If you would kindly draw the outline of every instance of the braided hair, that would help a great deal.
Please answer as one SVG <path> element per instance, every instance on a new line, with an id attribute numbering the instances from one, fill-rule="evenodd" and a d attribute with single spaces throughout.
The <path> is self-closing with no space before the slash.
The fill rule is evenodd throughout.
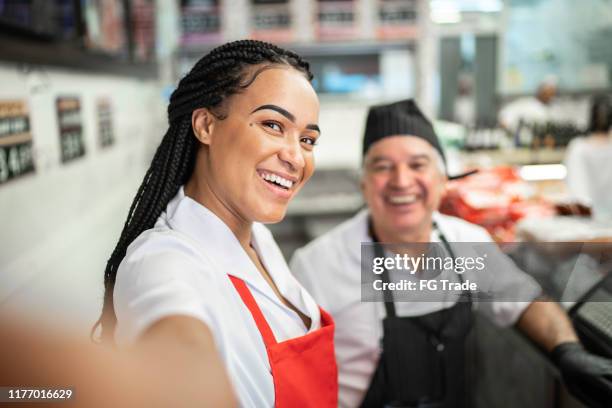
<path id="1" fill-rule="evenodd" d="M 240 40 L 219 46 L 200 59 L 186 76 L 181 79 L 176 89 L 171 95 L 168 110 L 169 126 L 156 152 L 132 203 L 118 242 L 107 263 L 104 275 L 105 294 L 101 316 L 92 328 L 92 337 L 98 325 L 102 327 L 101 340 L 112 340 L 116 319 L 113 304 L 113 292 L 118 268 L 126 253 L 127 247 L 144 231 L 152 227 L 169 202 L 177 193 L 181 185 L 188 181 L 194 169 L 196 154 L 199 144 L 193 132 L 191 121 L 191 115 L 194 110 L 200 108 L 209 108 L 213 114 L 221 120 L 227 116 L 218 111 L 227 97 L 240 92 L 251 84 L 262 70 L 273 65 L 284 65 L 289 66 L 304 74 L 309 81 L 313 78 L 309 68 L 309 64 L 296 54 L 268 43 L 251 40 Z M 248 68 L 262 66 L 252 74 Z"/>

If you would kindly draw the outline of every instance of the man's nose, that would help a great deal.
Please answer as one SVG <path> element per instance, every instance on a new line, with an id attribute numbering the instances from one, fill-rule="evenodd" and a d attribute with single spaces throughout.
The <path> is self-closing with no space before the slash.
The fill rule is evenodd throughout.
<path id="1" fill-rule="evenodd" d="M 412 171 L 408 167 L 404 165 L 397 165 L 394 170 L 390 182 L 391 186 L 397 188 L 405 188 L 410 186 L 414 180 L 414 176 Z"/>

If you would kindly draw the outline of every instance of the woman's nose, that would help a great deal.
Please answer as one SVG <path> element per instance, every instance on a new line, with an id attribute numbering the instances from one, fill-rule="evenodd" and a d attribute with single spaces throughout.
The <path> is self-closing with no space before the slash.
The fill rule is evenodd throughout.
<path id="1" fill-rule="evenodd" d="M 305 161 L 302 149 L 300 145 L 299 137 L 295 139 L 291 138 L 287 138 L 286 142 L 279 154 L 279 158 L 285 163 L 290 166 L 292 170 L 301 170 L 305 165 Z"/>

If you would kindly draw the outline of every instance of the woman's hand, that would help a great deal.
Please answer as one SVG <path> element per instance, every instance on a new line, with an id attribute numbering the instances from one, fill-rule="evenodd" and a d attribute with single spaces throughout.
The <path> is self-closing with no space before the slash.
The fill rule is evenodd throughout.
<path id="1" fill-rule="evenodd" d="M 33 323 L 27 326 L 22 319 L 0 317 L 0 386 L 18 389 L 71 389 L 71 398 L 59 401 L 61 405 L 94 408 L 119 407 L 195 407 L 212 406 L 226 407 L 238 405 L 216 349 L 209 329 L 193 317 L 173 316 L 160 320 L 147 330 L 139 343 L 129 350 L 118 350 L 101 345 L 97 345 L 76 336 L 41 328 Z"/>
<path id="2" fill-rule="evenodd" d="M 208 327 L 200 321 L 192 317 L 176 315 L 162 319 L 151 326 L 142 336 L 140 341 L 135 345 L 137 354 L 141 356 L 149 368 L 163 375 L 167 390 L 161 398 L 166 399 L 168 406 L 195 407 L 207 406 L 222 407 L 237 406 L 229 380 L 215 345 L 213 337 Z"/>

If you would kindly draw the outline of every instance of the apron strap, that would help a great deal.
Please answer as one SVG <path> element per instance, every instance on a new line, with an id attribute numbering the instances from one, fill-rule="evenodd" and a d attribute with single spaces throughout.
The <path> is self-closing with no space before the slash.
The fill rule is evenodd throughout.
<path id="1" fill-rule="evenodd" d="M 395 309 L 393 293 L 392 291 L 386 291 L 384 294 L 384 303 L 386 312 L 386 316 L 391 317 L 396 317 L 396 309 Z M 385 257 L 384 251 L 382 249 L 380 245 L 375 245 L 375 253 L 377 257 Z M 384 283 L 389 283 L 390 279 L 389 278 L 389 274 L 386 268 L 383 268 L 382 279 Z"/>
<path id="2" fill-rule="evenodd" d="M 255 322 L 267 348 L 277 343 L 274 335 L 272 331 L 255 300 L 251 292 L 243 280 L 232 275 L 228 275 L 232 283 L 245 304 L 249 310 Z"/>
<path id="3" fill-rule="evenodd" d="M 376 245 L 380 243 L 374 231 L 371 218 L 368 218 L 368 232 L 374 244 L 374 252 L 377 257 L 385 257 L 385 255 L 381 245 Z M 447 252 L 448 252 L 454 261 L 456 258 L 455 254 L 451 246 L 435 220 L 432 220 L 432 228 L 437 231 L 441 242 Z M 383 297 L 387 317 L 396 317 L 396 311 L 394 303 L 393 292 L 385 292 L 384 299 Z M 383 268 L 382 278 L 383 282 L 387 283 L 390 281 L 388 272 L 386 268 Z M 468 290 L 465 294 L 467 298 L 468 302 L 472 303 L 472 294 Z M 461 283 L 464 283 L 463 275 L 457 274 Z"/>
<path id="4" fill-rule="evenodd" d="M 391 317 L 396 317 L 396 312 L 394 303 L 393 292 L 391 291 L 385 291 L 383 297 L 386 312 L 386 316 Z M 368 232 L 372 239 L 375 244 L 374 248 L 375 256 L 384 258 L 385 256 L 384 252 L 381 245 L 378 245 L 379 243 L 378 237 L 376 235 L 373 228 L 371 218 L 368 218 Z M 389 275 L 387 269 L 383 267 L 382 278 L 383 282 L 388 283 L 390 282 Z"/>

